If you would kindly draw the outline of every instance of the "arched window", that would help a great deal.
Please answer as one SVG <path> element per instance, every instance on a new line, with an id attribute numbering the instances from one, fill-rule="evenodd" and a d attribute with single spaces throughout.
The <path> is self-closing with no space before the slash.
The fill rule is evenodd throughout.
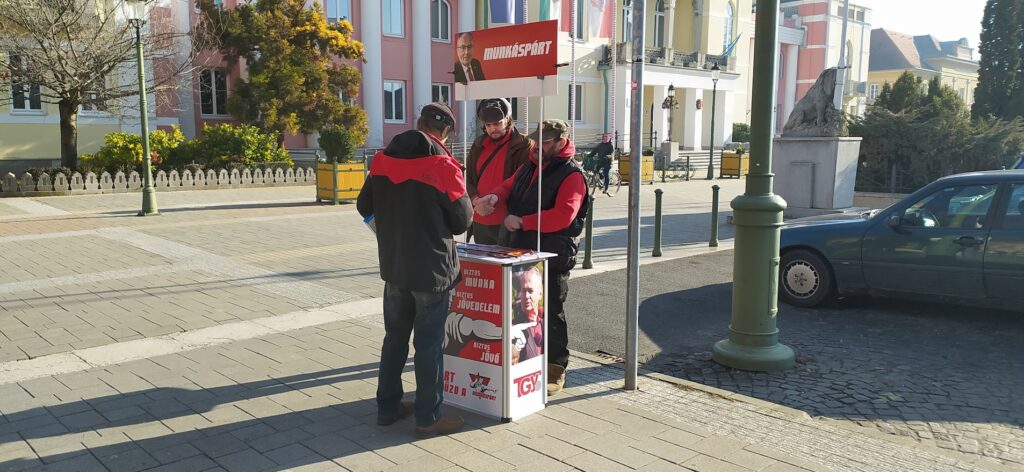
<path id="1" fill-rule="evenodd" d="M 723 31 L 723 51 L 727 51 L 735 39 L 734 34 L 735 11 L 733 5 L 730 1 L 726 6 Z"/>
<path id="2" fill-rule="evenodd" d="M 450 9 L 450 4 L 445 0 L 431 0 L 431 36 L 433 40 L 450 42 Z"/>
<path id="3" fill-rule="evenodd" d="M 663 0 L 657 0 L 655 8 L 655 17 L 654 40 L 654 46 L 660 48 L 665 46 L 665 15 L 664 13 L 665 9 Z"/>

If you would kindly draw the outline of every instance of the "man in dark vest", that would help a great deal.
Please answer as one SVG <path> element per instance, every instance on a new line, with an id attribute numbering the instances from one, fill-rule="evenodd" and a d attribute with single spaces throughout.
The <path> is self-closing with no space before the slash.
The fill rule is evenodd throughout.
<path id="1" fill-rule="evenodd" d="M 490 203 L 506 202 L 508 213 L 504 220 L 504 230 L 498 244 L 516 248 L 536 249 L 538 233 L 540 233 L 540 250 L 558 255 L 548 260 L 547 268 L 548 282 L 545 300 L 547 305 L 545 315 L 548 326 L 548 393 L 553 394 L 561 390 L 565 381 L 565 372 L 569 359 L 567 324 L 563 306 L 568 293 L 569 272 L 575 266 L 579 235 L 582 231 L 589 200 L 582 170 L 574 159 L 575 146 L 569 138 L 568 124 L 561 120 L 546 120 L 541 124 L 540 138 L 537 131 L 529 136 L 541 144 L 543 168 L 540 208 L 538 215 L 538 169 L 536 153 L 510 178 L 482 198 L 476 209 L 486 213 Z"/>
<path id="2" fill-rule="evenodd" d="M 381 279 L 385 281 L 383 308 L 385 335 L 381 351 L 377 392 L 378 425 L 389 425 L 415 412 L 416 436 L 425 437 L 459 431 L 465 422 L 459 416 L 441 416 L 444 384 L 443 346 L 445 322 L 450 308 L 452 291 L 460 279 L 461 273 L 453 236 L 465 232 L 471 224 L 472 212 L 461 169 L 444 144 L 455 126 L 454 114 L 446 104 L 432 103 L 423 107 L 415 130 L 406 131 L 394 137 L 385 150 L 374 155 L 369 174 L 357 199 L 357 210 L 365 217 L 373 216 L 378 246 Z M 414 332 L 416 395 L 415 405 L 401 400 L 403 393 L 402 373 L 408 359 L 410 335 Z"/>
<path id="3" fill-rule="evenodd" d="M 475 140 L 468 154 L 466 164 L 466 184 L 471 199 L 476 206 L 481 195 L 478 190 L 489 191 L 513 175 L 520 165 L 527 161 L 535 144 L 516 128 L 511 116 L 511 106 L 508 101 L 502 98 L 481 100 L 477 109 L 477 117 L 484 125 L 484 134 Z M 482 244 L 497 244 L 498 233 L 506 213 L 504 205 L 498 205 L 490 215 L 475 214 L 472 233 L 475 242 Z"/>

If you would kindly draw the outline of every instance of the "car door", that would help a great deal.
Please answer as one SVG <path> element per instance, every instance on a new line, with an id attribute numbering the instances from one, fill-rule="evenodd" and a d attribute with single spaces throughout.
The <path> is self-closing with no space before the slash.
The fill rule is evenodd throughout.
<path id="1" fill-rule="evenodd" d="M 1024 238 L 1024 182 L 1016 182 L 1007 187 L 1008 197 L 1003 199 L 998 207 L 998 216 L 991 231 L 984 258 L 983 268 L 986 293 L 989 298 L 1024 300 Z"/>
<path id="2" fill-rule="evenodd" d="M 862 251 L 863 269 L 867 286 L 874 290 L 943 295 L 967 298 L 983 298 L 985 294 L 982 272 L 986 240 L 992 220 L 990 215 L 999 187 L 996 183 L 974 184 L 952 184 L 941 187 L 909 204 L 898 204 L 888 215 L 870 228 L 865 234 Z"/>

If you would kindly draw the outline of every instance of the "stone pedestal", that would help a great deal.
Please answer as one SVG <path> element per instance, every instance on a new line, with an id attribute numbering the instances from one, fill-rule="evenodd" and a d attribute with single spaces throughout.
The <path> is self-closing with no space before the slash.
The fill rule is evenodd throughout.
<path id="1" fill-rule="evenodd" d="M 861 137 L 806 137 L 788 138 L 775 138 L 773 148 L 774 191 L 787 201 L 786 217 L 807 216 L 818 213 L 827 213 L 853 206 L 854 189 Z"/>
<path id="2" fill-rule="evenodd" d="M 661 148 L 656 156 L 655 168 L 660 170 L 665 166 L 670 164 L 677 158 L 679 149 L 678 142 L 672 141 L 666 141 L 661 144 Z"/>

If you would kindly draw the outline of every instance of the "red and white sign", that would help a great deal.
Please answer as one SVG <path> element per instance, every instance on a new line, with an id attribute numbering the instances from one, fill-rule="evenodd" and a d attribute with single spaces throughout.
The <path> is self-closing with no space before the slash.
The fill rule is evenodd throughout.
<path id="1" fill-rule="evenodd" d="M 463 84 L 475 81 L 516 78 L 549 76 L 557 74 L 558 20 L 546 21 L 492 28 L 460 33 L 457 37 L 454 62 L 454 81 Z"/>

